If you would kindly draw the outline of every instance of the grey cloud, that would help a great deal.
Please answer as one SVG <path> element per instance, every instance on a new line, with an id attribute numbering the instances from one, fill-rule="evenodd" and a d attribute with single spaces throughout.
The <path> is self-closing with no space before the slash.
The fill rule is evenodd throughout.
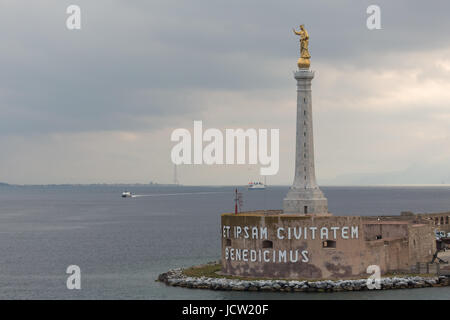
<path id="1" fill-rule="evenodd" d="M 387 94 L 399 89 L 417 88 L 428 81 L 447 83 L 450 72 L 422 58 L 448 59 L 445 55 L 450 49 L 449 1 L 432 1 L 380 0 L 375 2 L 381 7 L 382 30 L 370 31 L 366 28 L 366 8 L 374 2 L 366 0 L 271 1 L 243 0 L 218 1 L 77 0 L 82 12 L 82 31 L 68 31 L 65 27 L 65 8 L 74 1 L 46 0 L 37 1 L 3 0 L 0 12 L 0 29 L 4 31 L 0 47 L 0 148 L 13 156 L 3 156 L 5 170 L 14 164 L 16 171 L 28 167 L 20 181 L 24 182 L 37 165 L 27 162 L 28 158 L 39 158 L 42 164 L 52 161 L 39 149 L 42 144 L 48 152 L 54 149 L 64 153 L 58 162 L 61 172 L 81 177 L 96 175 L 89 167 L 95 157 L 84 150 L 83 134 L 95 141 L 92 145 L 108 144 L 106 151 L 96 153 L 97 161 L 104 169 L 102 180 L 117 168 L 107 159 L 125 154 L 129 142 L 117 145 L 115 131 L 141 131 L 153 141 L 146 155 L 157 149 L 160 163 L 155 170 L 162 176 L 164 170 L 171 176 L 172 168 L 167 162 L 168 132 L 179 125 L 191 126 L 194 119 L 202 119 L 219 128 L 245 125 L 276 127 L 292 132 L 292 136 L 282 136 L 285 157 L 292 157 L 295 105 L 295 83 L 292 76 L 299 50 L 298 40 L 290 30 L 303 22 L 311 35 L 312 68 L 317 70 L 314 82 L 315 124 L 317 148 L 318 176 L 326 179 L 355 170 L 359 172 L 393 172 L 412 158 L 427 158 L 420 152 L 428 139 L 418 142 L 407 131 L 422 129 L 425 135 L 447 136 L 447 106 L 443 103 L 444 93 L 426 105 L 427 98 L 400 100 L 401 107 L 391 103 Z M 418 66 L 422 69 L 417 73 L 417 82 L 410 79 L 402 87 L 372 76 L 389 71 L 397 78 Z M 285 169 L 294 162 L 285 160 L 280 177 L 273 178 L 276 183 L 289 183 L 292 170 Z M 144 139 L 139 138 L 130 159 L 119 164 L 135 166 Z M 69 159 L 82 153 L 87 164 L 81 169 Z M 446 142 L 444 137 L 431 146 L 428 153 L 434 153 Z M 234 181 L 234 176 L 224 172 L 221 179 L 214 177 L 214 181 Z M 49 173 L 36 173 L 34 179 L 44 182 Z M 63 140 L 59 145 L 49 139 L 54 133 Z M 362 104 L 369 98 L 376 100 L 369 108 Z M 375 150 L 388 141 L 384 154 Z M 61 175 L 55 171 L 52 181 L 57 182 Z M 145 164 L 136 166 L 136 178 Z M 6 172 L 1 175 L 13 179 L 17 176 Z M 196 170 L 191 179 L 202 179 Z M 405 143 L 410 149 L 398 153 Z M 399 129 L 403 133 L 391 141 Z M 19 165 L 14 156 L 22 159 Z M 333 181 L 351 181 L 339 178 Z M 443 176 L 447 167 L 442 165 Z M 426 174 L 421 168 L 419 176 Z"/>
<path id="2" fill-rule="evenodd" d="M 450 45 L 450 35 L 438 31 L 450 29 L 450 20 L 445 18 L 450 6 L 446 1 L 436 1 L 432 4 L 416 1 L 379 1 L 382 11 L 383 31 L 368 31 L 365 26 L 366 9 L 370 1 L 226 1 L 132 1 L 81 1 L 83 29 L 78 32 L 65 30 L 65 9 L 70 1 L 41 1 L 37 2 L 11 1 L 1 11 L 2 30 L 8 30 L 7 38 L 3 40 L 0 49 L 2 72 L 0 79 L 0 126 L 2 132 L 19 132 L 81 130 L 144 128 L 149 122 L 139 122 L 141 117 L 163 117 L 170 123 L 171 114 L 195 116 L 204 107 L 189 103 L 184 97 L 189 90 L 202 89 L 250 90 L 257 88 L 286 87 L 287 81 L 283 73 L 274 74 L 266 65 L 273 64 L 287 70 L 294 69 L 298 48 L 298 41 L 291 32 L 291 28 L 301 22 L 306 24 L 310 30 L 313 61 L 364 67 L 382 65 L 384 56 L 399 50 L 419 50 Z M 141 101 L 136 99 L 140 92 L 145 90 L 154 94 Z M 155 128 L 166 124 L 158 118 Z M 16 112 L 8 112 L 12 107 Z"/>

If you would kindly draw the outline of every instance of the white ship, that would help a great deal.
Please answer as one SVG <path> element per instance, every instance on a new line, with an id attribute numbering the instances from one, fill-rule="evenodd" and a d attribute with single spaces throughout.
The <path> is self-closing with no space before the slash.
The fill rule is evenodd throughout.
<path id="1" fill-rule="evenodd" d="M 267 187 L 266 186 L 264 183 L 258 182 L 249 182 L 248 186 L 248 190 L 263 190 Z"/>
<path id="2" fill-rule="evenodd" d="M 124 191 L 126 192 L 123 192 L 121 196 L 124 198 L 131 197 L 132 197 L 132 193 L 128 191 Z"/>

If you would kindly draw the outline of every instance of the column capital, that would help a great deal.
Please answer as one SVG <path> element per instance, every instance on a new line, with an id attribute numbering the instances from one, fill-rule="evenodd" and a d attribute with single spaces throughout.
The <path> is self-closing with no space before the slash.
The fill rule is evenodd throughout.
<path id="1" fill-rule="evenodd" d="M 315 72 L 308 69 L 301 69 L 293 72 L 294 76 L 295 79 L 299 80 L 304 79 L 308 79 L 310 80 L 314 78 Z"/>

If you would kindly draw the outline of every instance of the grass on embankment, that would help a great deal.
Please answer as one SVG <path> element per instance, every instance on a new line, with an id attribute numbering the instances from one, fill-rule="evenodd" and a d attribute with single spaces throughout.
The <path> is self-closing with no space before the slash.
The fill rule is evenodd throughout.
<path id="1" fill-rule="evenodd" d="M 273 280 L 273 278 L 266 278 L 258 277 L 260 278 L 248 277 L 243 277 L 224 275 L 218 274 L 221 270 L 221 264 L 207 264 L 205 265 L 195 266 L 185 269 L 182 271 L 185 276 L 192 277 L 222 278 L 231 279 L 252 281 L 257 280 Z M 422 277 L 436 277 L 432 274 L 412 274 L 390 273 L 382 276 L 382 278 L 405 277 L 413 277 L 417 276 Z M 294 279 L 297 281 L 319 281 L 328 280 L 330 279 Z M 366 277 L 357 277 L 347 278 L 344 280 L 352 280 L 363 279 Z M 292 279 L 275 279 L 278 280 L 294 280 Z"/>

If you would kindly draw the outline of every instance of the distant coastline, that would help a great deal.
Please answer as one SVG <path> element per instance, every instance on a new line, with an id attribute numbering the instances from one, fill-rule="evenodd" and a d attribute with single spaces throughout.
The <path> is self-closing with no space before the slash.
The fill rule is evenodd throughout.
<path id="1" fill-rule="evenodd" d="M 166 184 L 152 183 L 148 184 L 140 183 L 103 183 L 81 184 L 11 184 L 0 182 L 0 187 L 92 187 L 99 186 L 122 187 L 147 187 L 151 186 L 160 187 L 167 187 L 165 186 L 174 187 L 180 187 L 184 185 L 177 184 Z"/>
<path id="2" fill-rule="evenodd" d="M 59 183 L 43 184 L 9 184 L 11 183 L 0 182 L 0 187 L 93 187 L 97 186 L 120 187 L 240 187 L 245 186 L 245 184 L 221 185 L 192 185 L 182 184 L 160 183 L 105 183 L 65 183 L 57 184 Z M 330 188 L 356 188 L 407 188 L 434 187 L 438 188 L 443 187 L 450 187 L 450 184 L 380 184 L 366 185 L 350 184 L 346 185 L 332 184 L 320 184 L 321 187 Z M 268 187 L 289 187 L 289 184 L 273 184 Z"/>

